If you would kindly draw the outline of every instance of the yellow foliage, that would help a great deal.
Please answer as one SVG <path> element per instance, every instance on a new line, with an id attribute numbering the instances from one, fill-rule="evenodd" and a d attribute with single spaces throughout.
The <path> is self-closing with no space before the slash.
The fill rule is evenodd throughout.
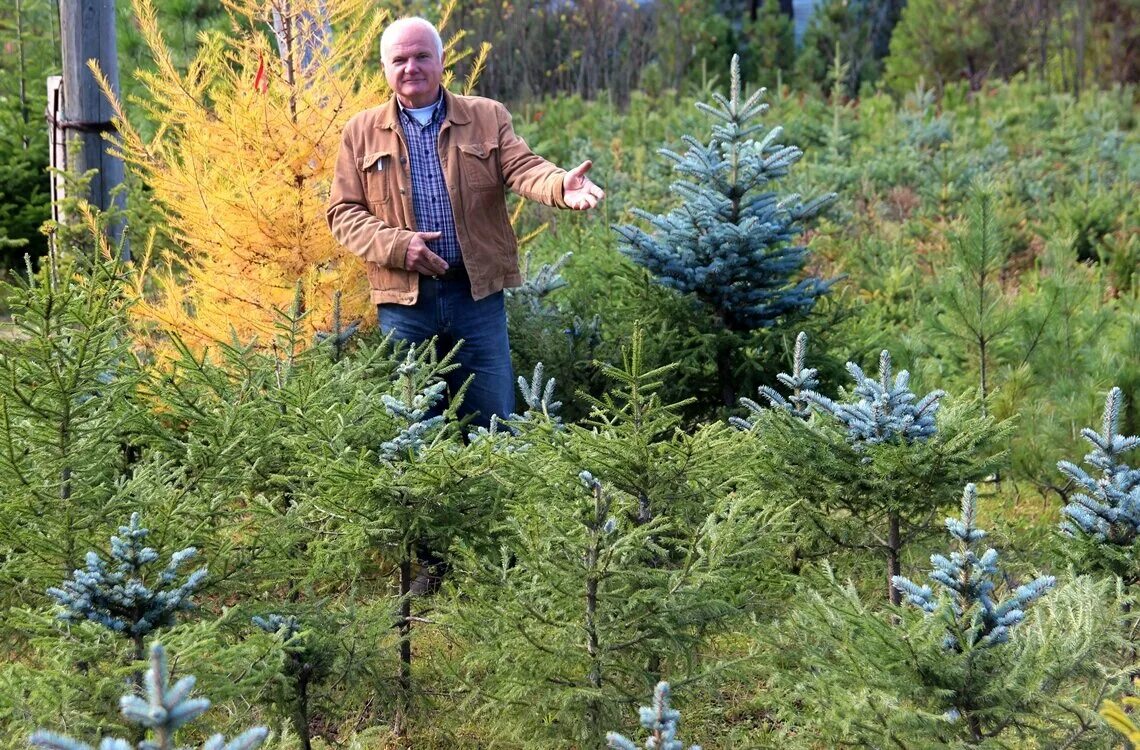
<path id="1" fill-rule="evenodd" d="M 1112 728 L 1122 735 L 1132 747 L 1140 747 L 1140 729 L 1125 711 L 1125 707 L 1135 710 L 1140 707 L 1140 698 L 1132 696 L 1127 696 L 1122 699 L 1124 707 L 1110 700 L 1105 701 L 1101 708 L 1099 713 Z"/>
<path id="2" fill-rule="evenodd" d="M 169 225 L 165 228 L 180 251 L 161 258 L 144 257 L 139 268 L 134 313 L 142 331 L 154 334 L 177 332 L 192 349 L 232 337 L 231 328 L 243 341 L 255 337 L 265 345 L 271 341 L 278 310 L 289 310 L 300 281 L 309 332 L 329 327 L 335 291 L 343 292 L 344 319 L 374 320 L 361 261 L 337 244 L 327 228 L 324 212 L 342 129 L 351 115 L 384 102 L 389 94 L 378 57 L 378 38 L 390 15 L 367 0 L 224 0 L 233 21 L 231 32 L 203 34 L 196 56 L 184 74 L 177 69 L 158 28 L 152 0 L 133 0 L 141 33 L 156 62 L 156 71 L 138 73 L 148 95 L 137 104 L 158 127 L 154 138 L 145 141 L 116 102 L 120 154 L 149 186 Z M 457 36 L 448 41 L 446 55 L 450 64 L 459 57 Z"/>

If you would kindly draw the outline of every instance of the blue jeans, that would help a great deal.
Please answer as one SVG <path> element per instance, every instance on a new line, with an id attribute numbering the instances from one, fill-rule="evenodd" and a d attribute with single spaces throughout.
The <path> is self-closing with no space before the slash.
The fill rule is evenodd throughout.
<path id="1" fill-rule="evenodd" d="M 383 333 L 392 333 L 395 339 L 417 346 L 435 336 L 437 350 L 441 357 L 462 341 L 455 361 L 460 366 L 446 375 L 449 394 L 455 394 L 469 376 L 475 375 L 459 408 L 459 417 L 475 415 L 472 424 L 487 426 L 493 413 L 503 419 L 515 410 L 515 381 L 511 362 L 503 293 L 499 292 L 478 301 L 472 299 L 469 283 L 465 280 L 447 281 L 421 276 L 419 280 L 419 296 L 416 305 L 378 304 L 379 323 Z"/>

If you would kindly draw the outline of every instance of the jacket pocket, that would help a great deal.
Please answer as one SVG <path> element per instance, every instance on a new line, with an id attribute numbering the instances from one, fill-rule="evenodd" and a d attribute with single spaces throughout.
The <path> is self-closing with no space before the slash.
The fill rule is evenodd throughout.
<path id="1" fill-rule="evenodd" d="M 504 183 L 499 159 L 498 144 L 494 143 L 474 143 L 472 144 L 458 144 L 458 148 L 461 154 L 460 164 L 461 178 L 465 186 L 475 190 L 486 190 L 494 188 L 502 189 Z"/>
<path id="2" fill-rule="evenodd" d="M 391 183 L 395 178 L 394 161 L 390 152 L 385 151 L 367 154 L 357 160 L 358 168 L 361 172 L 361 180 L 364 185 L 367 199 L 370 203 L 381 203 L 388 202 L 392 194 Z"/>

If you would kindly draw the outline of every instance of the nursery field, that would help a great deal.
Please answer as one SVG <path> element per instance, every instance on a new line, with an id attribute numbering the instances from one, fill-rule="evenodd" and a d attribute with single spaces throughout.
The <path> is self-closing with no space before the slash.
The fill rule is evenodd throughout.
<path id="1" fill-rule="evenodd" d="M 336 147 L 348 116 L 388 96 L 372 57 L 382 19 L 361 3 L 333 3 L 337 33 L 302 76 L 249 85 L 274 52 L 257 2 L 232 4 L 230 32 L 211 20 L 194 55 L 176 50 L 150 6 L 139 2 L 137 31 L 158 72 L 138 75 L 120 112 L 118 145 L 131 173 L 125 216 L 71 208 L 72 225 L 53 227 L 54 251 L 7 273 L 8 327 L 0 336 L 0 748 L 54 748 L 565 748 L 1115 748 L 1134 744 L 1140 571 L 1140 122 L 1133 83 L 1072 89 L 1032 70 L 926 81 L 899 51 L 881 81 L 854 79 L 841 50 L 819 75 L 735 56 L 714 44 L 678 83 L 664 55 L 630 89 L 517 97 L 513 125 L 536 152 L 563 166 L 589 159 L 607 198 L 592 212 L 561 212 L 509 198 L 526 283 L 507 296 L 518 413 L 478 429 L 441 406 L 452 354 L 398 347 L 377 331 L 360 264 L 330 237 L 323 214 Z M 508 85 L 493 55 L 448 34 L 454 92 Z M 125 219 L 134 261 L 126 262 L 103 230 Z M 475 3 L 454 12 L 468 26 L 490 23 Z"/>

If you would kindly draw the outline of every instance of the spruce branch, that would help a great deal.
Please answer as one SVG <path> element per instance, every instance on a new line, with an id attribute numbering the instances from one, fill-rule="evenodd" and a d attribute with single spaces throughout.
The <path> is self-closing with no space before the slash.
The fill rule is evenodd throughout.
<path id="1" fill-rule="evenodd" d="M 1058 469 L 1083 490 L 1073 496 L 1062 510 L 1065 519 L 1061 524 L 1062 531 L 1071 537 L 1083 536 L 1105 545 L 1124 547 L 1132 545 L 1140 534 L 1140 469 L 1134 469 L 1122 460 L 1122 456 L 1140 446 L 1140 436 L 1125 436 L 1117 433 L 1124 395 L 1119 387 L 1113 387 L 1106 397 L 1100 433 L 1086 427 L 1080 433 L 1094 448 L 1083 458 L 1085 463 L 1098 471 L 1095 475 L 1068 461 L 1058 462 Z"/>
<path id="2" fill-rule="evenodd" d="M 384 460 L 390 463 L 402 458 L 414 457 L 428 445 L 428 437 L 444 423 L 443 415 L 428 416 L 436 405 L 443 397 L 447 382 L 441 380 L 428 384 L 422 384 L 425 365 L 409 350 L 404 361 L 397 369 L 397 376 L 401 385 L 399 397 L 388 394 L 381 395 L 382 404 L 387 412 L 402 421 L 404 425 L 396 436 L 380 445 L 380 454 Z"/>
<path id="3" fill-rule="evenodd" d="M 559 289 L 566 287 L 568 283 L 560 273 L 573 254 L 568 251 L 553 263 L 544 263 L 531 275 L 532 252 L 528 250 L 524 255 L 521 272 L 524 280 L 519 287 L 508 290 L 509 298 L 523 301 L 529 311 L 534 314 L 543 314 L 547 296 Z"/>
<path id="4" fill-rule="evenodd" d="M 882 350 L 879 360 L 879 376 L 877 380 L 866 375 L 856 363 L 848 362 L 846 368 L 856 383 L 852 394 L 858 399 L 847 403 L 838 403 L 810 389 L 803 390 L 801 396 L 822 412 L 830 415 L 846 427 L 849 441 L 858 449 L 883 443 L 927 441 L 937 432 L 935 417 L 941 399 L 947 394 L 940 390 L 930 392 L 915 403 L 917 396 L 909 387 L 909 372 L 902 370 L 892 379 L 891 358 L 888 350 Z"/>
<path id="5" fill-rule="evenodd" d="M 817 368 L 806 368 L 806 359 L 808 338 L 806 332 L 800 332 L 797 336 L 793 356 L 793 368 L 791 373 L 777 373 L 777 380 L 791 390 L 791 396 L 787 399 L 770 386 L 761 386 L 758 390 L 759 394 L 767 399 L 771 407 L 784 410 L 802 419 L 806 419 L 811 415 L 810 400 L 803 394 L 807 391 L 815 392 L 819 385 Z M 750 418 L 731 417 L 729 423 L 745 432 L 755 428 L 758 416 L 764 411 L 755 401 L 742 397 L 739 402 L 750 411 Z"/>
<path id="6" fill-rule="evenodd" d="M 150 664 L 145 681 L 145 699 L 133 694 L 125 694 L 120 701 L 120 710 L 124 717 L 152 735 L 154 739 L 137 743 L 138 750 L 175 750 L 174 737 L 175 732 L 204 713 L 210 706 L 209 699 L 188 697 L 197 680 L 192 676 L 184 677 L 172 686 L 169 681 L 170 676 L 164 648 L 156 642 L 150 650 Z M 227 743 L 222 735 L 213 735 L 201 746 L 201 750 L 254 750 L 262 745 L 269 732 L 264 727 L 256 727 L 248 730 Z M 50 731 L 38 730 L 28 739 L 31 745 L 52 750 L 94 750 L 90 745 Z M 98 750 L 133 750 L 130 742 L 117 738 L 103 738 Z"/>
<path id="7" fill-rule="evenodd" d="M 653 705 L 640 707 L 639 712 L 640 725 L 651 732 L 644 745 L 647 750 L 684 750 L 684 743 L 676 738 L 680 719 L 680 712 L 670 707 L 670 692 L 669 683 L 662 681 L 655 687 Z M 606 736 L 608 746 L 614 750 L 639 750 L 631 740 L 616 732 L 609 732 Z M 688 750 L 701 750 L 700 746 L 693 745 Z"/>

